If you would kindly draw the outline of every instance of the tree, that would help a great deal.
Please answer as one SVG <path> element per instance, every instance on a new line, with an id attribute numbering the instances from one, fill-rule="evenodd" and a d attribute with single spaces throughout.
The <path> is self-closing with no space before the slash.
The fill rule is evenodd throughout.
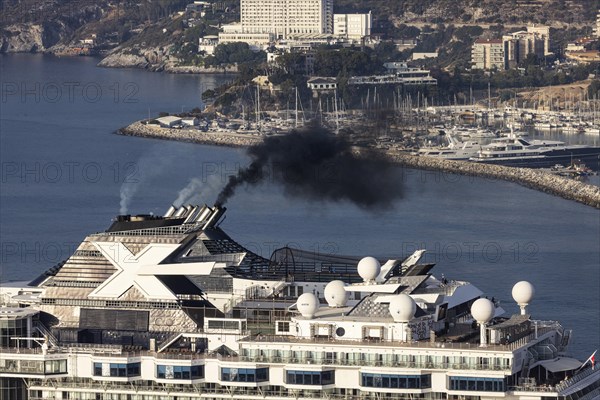
<path id="1" fill-rule="evenodd" d="M 210 102 L 214 100 L 217 94 L 216 94 L 215 90 L 211 89 L 208 89 L 202 93 L 201 97 L 203 102 L 205 103 Z"/>

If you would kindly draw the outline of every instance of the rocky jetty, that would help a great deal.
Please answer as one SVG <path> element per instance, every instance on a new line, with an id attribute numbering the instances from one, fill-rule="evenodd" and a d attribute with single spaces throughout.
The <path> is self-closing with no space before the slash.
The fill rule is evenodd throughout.
<path id="1" fill-rule="evenodd" d="M 399 164 L 410 168 L 441 171 L 463 175 L 503 180 L 520 184 L 520 185 L 579 202 L 600 209 L 600 187 L 560 176 L 555 175 L 536 169 L 508 167 L 504 166 L 460 161 L 446 160 L 428 157 L 420 157 L 402 153 L 388 154 L 392 160 Z"/>
<path id="2" fill-rule="evenodd" d="M 163 128 L 154 124 L 146 124 L 137 122 L 116 131 L 117 134 L 141 137 L 180 141 L 202 144 L 215 145 L 233 147 L 247 147 L 262 142 L 262 138 L 258 136 L 254 136 L 247 134 L 241 134 L 221 132 L 216 133 L 204 132 L 194 129 L 175 129 Z"/>
<path id="3" fill-rule="evenodd" d="M 436 158 L 414 156 L 404 152 L 388 152 L 381 153 L 397 164 L 409 168 L 439 171 L 455 174 L 501 180 L 517 183 L 523 186 L 574 201 L 600 209 L 600 187 L 545 172 L 537 169 L 508 167 L 496 165 L 438 159 Z M 172 129 L 162 128 L 157 125 L 146 125 L 139 121 L 117 131 L 118 134 L 133 136 L 190 142 L 202 144 L 236 147 L 245 147 L 262 142 L 262 137 L 244 134 L 228 133 L 207 133 L 190 129 Z M 357 148 L 356 153 L 365 157 L 372 157 L 376 151 Z"/>

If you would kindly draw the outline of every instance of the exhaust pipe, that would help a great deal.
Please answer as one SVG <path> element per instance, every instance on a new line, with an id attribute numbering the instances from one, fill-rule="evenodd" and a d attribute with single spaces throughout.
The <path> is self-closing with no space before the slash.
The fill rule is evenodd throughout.
<path id="1" fill-rule="evenodd" d="M 175 212 L 174 217 L 178 218 L 183 216 L 184 213 L 188 211 L 187 210 L 185 206 L 182 206 Z"/>
<path id="2" fill-rule="evenodd" d="M 200 206 L 194 206 L 192 209 L 192 210 L 188 215 L 184 222 L 185 224 L 194 222 L 194 221 L 201 209 L 200 210 Z"/>
<path id="3" fill-rule="evenodd" d="M 175 212 L 177 210 L 175 206 L 173 205 L 172 204 L 164 215 L 164 218 L 168 218 L 172 216 Z"/>
<path id="4" fill-rule="evenodd" d="M 210 229 L 208 228 L 213 228 L 224 213 L 225 213 L 226 209 L 225 207 L 215 206 L 214 207 L 211 215 L 208 219 L 206 223 L 203 227 L 203 230 Z"/>

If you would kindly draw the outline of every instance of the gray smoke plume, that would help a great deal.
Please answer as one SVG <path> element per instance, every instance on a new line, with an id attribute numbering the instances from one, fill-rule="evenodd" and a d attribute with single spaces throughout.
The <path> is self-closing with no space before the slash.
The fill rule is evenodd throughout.
<path id="1" fill-rule="evenodd" d="M 223 205 L 233 196 L 238 186 L 243 184 L 252 186 L 260 183 L 268 178 L 283 185 L 286 193 L 295 197 L 302 197 L 313 200 L 349 201 L 362 208 L 368 209 L 373 207 L 390 208 L 395 200 L 402 197 L 403 193 L 401 171 L 384 157 L 366 158 L 360 157 L 352 153 L 350 144 L 346 140 L 322 127 L 310 127 L 300 130 L 295 130 L 286 135 L 267 137 L 262 143 L 250 147 L 247 152 L 252 161 L 248 167 L 240 170 L 236 176 L 232 176 L 217 198 L 216 205 Z"/>
<path id="2" fill-rule="evenodd" d="M 178 196 L 176 200 L 174 200 L 173 205 L 179 207 L 185 203 L 185 202 L 189 202 L 196 198 L 202 187 L 203 186 L 201 180 L 198 178 L 192 178 L 186 187 L 185 187 L 178 192 Z"/>
<path id="3" fill-rule="evenodd" d="M 191 157 L 194 153 L 194 148 L 189 146 L 182 146 L 177 143 L 159 143 L 154 145 L 134 162 L 127 162 L 118 166 L 120 174 L 118 179 L 122 181 L 120 189 L 120 214 L 128 214 L 132 203 L 137 196 L 153 189 L 157 183 L 165 179 L 169 179 L 174 166 L 180 161 L 182 157 Z"/>

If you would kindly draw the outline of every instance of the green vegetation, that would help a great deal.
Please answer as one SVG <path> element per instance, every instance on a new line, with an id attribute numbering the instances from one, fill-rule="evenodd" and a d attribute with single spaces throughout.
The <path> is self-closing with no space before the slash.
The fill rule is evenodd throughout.
<path id="1" fill-rule="evenodd" d="M 247 43 L 240 42 L 221 44 L 216 47 L 213 55 L 206 56 L 203 63 L 207 66 L 214 66 L 216 67 L 228 65 L 233 65 L 247 63 L 256 63 L 266 61 L 266 55 L 263 51 L 256 52 L 252 51 Z"/>
<path id="2" fill-rule="evenodd" d="M 514 96 L 514 90 L 519 89 L 567 84 L 587 79 L 590 74 L 597 74 L 600 69 L 600 64 L 592 64 L 564 67 L 557 70 L 548 70 L 534 57 L 528 57 L 526 61 L 521 64 L 520 68 L 503 71 L 498 71 L 487 74 L 480 70 L 462 71 L 457 68 L 451 73 L 438 69 L 432 70 L 432 76 L 438 79 L 438 87 L 440 98 L 446 98 L 461 94 L 465 96 L 471 90 L 487 90 L 489 84 L 491 88 L 497 90 L 500 95 L 501 100 L 507 100 Z"/>

